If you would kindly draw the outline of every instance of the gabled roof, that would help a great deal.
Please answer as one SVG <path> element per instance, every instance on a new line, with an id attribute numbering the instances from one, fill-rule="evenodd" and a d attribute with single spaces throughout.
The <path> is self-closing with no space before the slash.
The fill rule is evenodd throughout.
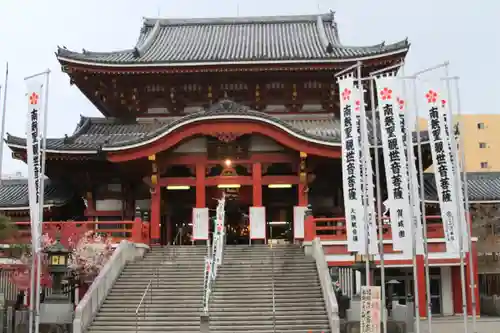
<path id="1" fill-rule="evenodd" d="M 371 46 L 346 46 L 340 43 L 337 27 L 333 13 L 319 15 L 272 16 L 260 17 L 211 18 L 195 19 L 168 19 L 146 18 L 135 48 L 112 52 L 92 52 L 85 50 L 81 53 L 59 48 L 57 55 L 60 61 L 113 66 L 125 65 L 145 67 L 151 65 L 173 66 L 248 63 L 326 62 L 377 57 L 383 55 L 403 53 L 408 50 L 409 44 L 407 40 L 387 45 L 383 43 Z"/>
<path id="2" fill-rule="evenodd" d="M 468 193 L 469 201 L 472 203 L 500 202 L 500 172 L 469 172 L 467 175 Z M 435 179 L 433 173 L 424 173 L 424 179 L 426 200 L 437 202 L 438 198 Z"/>
<path id="3" fill-rule="evenodd" d="M 28 181 L 25 177 L 24 179 L 3 179 L 0 185 L 0 211 L 13 210 L 22 210 L 29 209 L 28 188 Z M 48 179 L 44 181 L 45 188 L 44 199 L 44 205 L 49 206 L 61 206 L 68 202 L 72 197 L 74 193 L 61 184 L 57 184 Z"/>
<path id="4" fill-rule="evenodd" d="M 221 120 L 238 121 L 246 120 L 266 123 L 302 140 L 332 146 L 340 146 L 341 142 L 340 122 L 333 114 L 285 115 L 271 115 L 263 112 L 257 111 L 228 100 L 223 100 L 204 110 L 181 117 L 172 117 L 157 119 L 140 119 L 132 123 L 124 123 L 117 119 L 109 118 L 87 118 L 83 117 L 73 135 L 65 138 L 47 139 L 47 151 L 51 153 L 94 154 L 100 151 L 114 151 L 140 145 L 166 135 L 176 130 L 182 130 L 183 126 L 196 122 Z M 12 149 L 25 149 L 26 139 L 7 134 L 6 144 Z M 428 132 L 424 131 L 420 133 L 422 143 L 426 143 L 428 139 Z M 417 134 L 413 132 L 413 141 L 416 142 Z M 370 132 L 372 132 L 371 123 L 368 118 Z"/>

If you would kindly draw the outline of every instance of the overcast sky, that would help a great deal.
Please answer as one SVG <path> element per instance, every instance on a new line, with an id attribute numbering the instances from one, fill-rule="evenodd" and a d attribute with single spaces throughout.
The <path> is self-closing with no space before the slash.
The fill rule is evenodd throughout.
<path id="1" fill-rule="evenodd" d="M 25 137 L 24 128 L 26 111 L 24 77 L 48 68 L 52 71 L 50 86 L 48 137 L 61 137 L 73 131 L 81 115 L 96 116 L 101 115 L 75 87 L 70 87 L 68 77 L 62 73 L 54 54 L 58 44 L 74 50 L 107 51 L 133 47 L 138 36 L 143 17 L 200 17 L 311 14 L 335 10 L 341 39 L 345 45 L 372 45 L 382 41 L 393 42 L 408 37 L 412 45 L 408 56 L 406 70 L 408 74 L 449 59 L 451 74 L 460 76 L 464 113 L 498 113 L 497 98 L 500 86 L 498 79 L 500 72 L 500 38 L 496 37 L 500 30 L 500 2 L 496 0 L 411 0 L 254 0 L 250 1 L 222 0 L 184 0 L 180 1 L 162 0 L 0 0 L 0 79 L 3 85 L 3 64 L 9 60 L 10 72 L 6 124 L 7 132 Z M 26 172 L 24 164 L 11 158 L 11 151 L 4 145 L 3 173 Z"/>

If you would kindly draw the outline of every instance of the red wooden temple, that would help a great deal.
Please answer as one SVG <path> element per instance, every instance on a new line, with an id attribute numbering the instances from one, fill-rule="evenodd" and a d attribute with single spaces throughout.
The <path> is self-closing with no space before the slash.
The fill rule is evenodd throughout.
<path id="1" fill-rule="evenodd" d="M 317 15 L 199 19 L 145 19 L 136 45 L 129 49 L 111 52 L 74 52 L 61 47 L 56 54 L 62 70 L 104 116 L 99 118 L 82 117 L 73 133 L 64 137 L 47 139 L 47 176 L 45 220 L 60 221 L 63 228 L 73 225 L 96 228 L 115 237 L 156 244 L 203 242 L 192 238 L 193 207 L 214 209 L 223 192 L 227 193 L 226 221 L 229 241 L 233 243 L 249 243 L 250 207 L 265 207 L 265 221 L 284 222 L 271 227 L 267 223 L 265 239 L 252 239 L 255 243 L 275 238 L 285 242 L 308 242 L 318 235 L 323 239 L 329 264 L 333 267 L 345 267 L 354 262 L 354 256 L 346 251 L 341 174 L 341 140 L 338 95 L 334 74 L 362 60 L 364 75 L 401 62 L 409 50 L 407 39 L 393 44 L 380 43 L 369 46 L 349 46 L 340 43 L 338 26 L 332 13 Z M 447 286 L 438 271 L 440 306 L 438 312 L 461 312 L 459 289 L 451 271 L 447 272 Z M 27 185 L 3 183 L 2 190 L 3 211 L 21 221 L 28 221 L 26 197 L 6 196 L 6 188 Z M 446 254 L 440 221 L 429 226 L 434 232 L 436 260 L 433 264 L 457 267 L 459 260 Z M 409 259 L 389 262 L 403 282 L 402 294 L 411 289 L 408 271 Z M 9 134 L 6 141 L 16 159 L 26 160 L 26 140 Z M 314 216 L 299 227 L 294 207 L 312 206 Z M 426 167 L 431 163 L 428 151 L 424 148 Z M 393 251 L 389 237 L 386 251 Z M 426 133 L 416 133 L 426 141 Z"/>

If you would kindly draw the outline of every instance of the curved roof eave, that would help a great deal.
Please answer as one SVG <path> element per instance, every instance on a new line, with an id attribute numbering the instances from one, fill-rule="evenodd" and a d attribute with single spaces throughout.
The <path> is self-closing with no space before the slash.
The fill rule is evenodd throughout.
<path id="1" fill-rule="evenodd" d="M 410 45 L 408 44 L 400 49 L 387 52 L 369 55 L 362 57 L 340 58 L 299 59 L 281 60 L 248 60 L 200 62 L 160 62 L 138 63 L 126 62 L 128 63 L 112 62 L 102 62 L 94 60 L 74 59 L 69 54 L 80 55 L 82 54 L 65 50 L 66 56 L 58 54 L 56 55 L 59 62 L 69 63 L 79 65 L 100 67 L 107 68 L 152 68 L 165 67 L 169 68 L 176 67 L 191 67 L 214 66 L 261 65 L 275 65 L 286 64 L 290 65 L 311 64 L 327 64 L 344 63 L 361 62 L 407 53 Z"/>
<path id="2" fill-rule="evenodd" d="M 308 142 L 333 147 L 340 147 L 342 143 L 337 140 L 333 141 L 325 140 L 306 133 L 300 133 L 300 131 L 292 129 L 291 126 L 287 126 L 277 121 L 256 115 L 219 114 L 207 113 L 208 114 L 186 119 L 182 119 L 177 123 L 167 126 L 159 130 L 148 138 L 119 143 L 112 146 L 103 146 L 101 151 L 110 152 L 114 152 L 124 150 L 137 148 L 154 142 L 185 126 L 206 121 L 221 120 L 228 120 L 232 121 L 236 120 L 258 122 L 269 125 L 290 135 L 296 138 Z"/>

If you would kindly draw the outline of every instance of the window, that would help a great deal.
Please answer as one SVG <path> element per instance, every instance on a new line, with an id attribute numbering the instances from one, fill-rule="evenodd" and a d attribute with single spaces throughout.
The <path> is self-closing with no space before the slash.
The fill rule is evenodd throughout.
<path id="1" fill-rule="evenodd" d="M 479 148 L 484 149 L 482 148 L 487 148 L 487 144 L 484 142 L 479 142 Z"/>
<path id="2" fill-rule="evenodd" d="M 481 162 L 480 165 L 481 168 L 484 169 L 488 168 L 488 162 L 484 161 L 486 162 Z"/>
<path id="3" fill-rule="evenodd" d="M 477 123 L 477 128 L 480 129 L 484 129 L 485 128 L 485 124 L 481 122 L 479 123 Z"/>

